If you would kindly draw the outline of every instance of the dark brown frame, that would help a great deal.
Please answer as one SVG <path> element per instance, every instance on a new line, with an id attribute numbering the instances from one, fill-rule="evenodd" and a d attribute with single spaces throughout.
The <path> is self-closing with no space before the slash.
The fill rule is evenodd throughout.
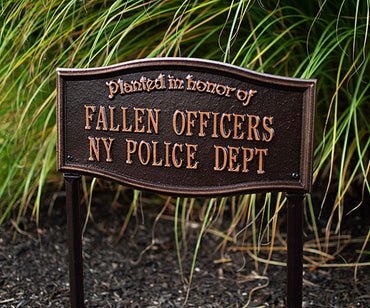
<path id="1" fill-rule="evenodd" d="M 58 132 L 57 147 L 57 167 L 60 172 L 67 173 L 77 173 L 101 177 L 143 190 L 149 190 L 165 194 L 193 196 L 214 196 L 266 191 L 299 191 L 307 194 L 311 191 L 312 179 L 313 130 L 314 124 L 315 96 L 316 80 L 292 78 L 278 76 L 256 72 L 232 65 L 214 61 L 190 58 L 156 58 L 152 59 L 144 59 L 131 61 L 106 67 L 83 69 L 73 69 L 57 68 L 57 128 Z M 252 80 L 264 84 L 291 88 L 295 91 L 304 91 L 304 102 L 302 106 L 302 128 L 301 132 L 300 169 L 297 173 L 293 174 L 290 180 L 260 183 L 247 181 L 241 185 L 210 187 L 203 188 L 174 186 L 168 183 L 162 184 L 144 182 L 131 178 L 127 178 L 123 175 L 119 175 L 112 171 L 95 170 L 90 166 L 83 166 L 68 160 L 68 153 L 65 152 L 66 142 L 65 136 L 66 126 L 64 119 L 66 113 L 65 108 L 64 86 L 68 78 L 90 78 L 112 74 L 125 74 L 125 72 L 146 69 L 150 71 L 161 69 L 180 68 L 211 71 L 239 78 Z"/>

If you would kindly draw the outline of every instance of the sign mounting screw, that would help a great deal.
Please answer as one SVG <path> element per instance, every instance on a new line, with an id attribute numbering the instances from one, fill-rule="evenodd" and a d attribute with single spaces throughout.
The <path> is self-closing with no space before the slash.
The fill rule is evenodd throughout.
<path id="1" fill-rule="evenodd" d="M 294 174 L 293 172 L 291 176 L 293 177 L 291 178 L 298 179 L 299 178 L 299 174 L 294 172 Z"/>
<path id="2" fill-rule="evenodd" d="M 67 155 L 67 159 L 68 161 L 72 161 L 73 160 L 73 156 L 71 155 Z"/>

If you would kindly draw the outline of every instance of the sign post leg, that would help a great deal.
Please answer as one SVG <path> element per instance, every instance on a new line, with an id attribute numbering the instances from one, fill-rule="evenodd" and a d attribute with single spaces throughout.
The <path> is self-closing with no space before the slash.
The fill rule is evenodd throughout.
<path id="1" fill-rule="evenodd" d="M 82 249 L 81 226 L 80 203 L 80 182 L 81 176 L 77 174 L 64 174 L 66 191 L 66 202 L 67 224 L 69 259 L 69 269 L 70 291 L 70 302 L 72 308 L 83 308 L 84 304 L 83 270 Z"/>
<path id="2" fill-rule="evenodd" d="M 302 285 L 303 263 L 303 232 L 302 228 L 303 220 L 303 201 L 306 195 L 302 193 L 287 193 L 286 195 L 288 204 L 287 239 L 287 308 L 297 308 L 302 307 Z"/>

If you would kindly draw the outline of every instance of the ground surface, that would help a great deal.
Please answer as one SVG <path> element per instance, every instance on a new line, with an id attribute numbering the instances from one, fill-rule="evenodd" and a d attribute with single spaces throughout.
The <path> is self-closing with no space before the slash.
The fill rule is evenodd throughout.
<path id="1" fill-rule="evenodd" d="M 115 241 L 125 218 L 103 202 L 93 208 L 94 222 L 90 221 L 84 234 L 83 247 L 85 283 L 85 302 L 87 307 L 181 307 L 185 300 L 186 289 L 182 283 L 175 246 L 173 223 L 170 219 L 160 219 L 155 228 L 155 244 L 151 246 L 153 223 L 155 219 L 154 213 L 147 213 L 138 219 L 139 223 L 132 219 L 122 240 L 116 246 Z M 46 212 L 41 210 L 39 227 L 36 231 L 35 223 L 25 220 L 20 223 L 20 229 L 15 240 L 11 241 L 15 231 L 10 221 L 0 226 L 0 307 L 69 307 L 69 295 L 66 222 L 64 207 L 57 203 L 49 216 Z M 227 251 L 225 257 L 233 262 L 220 262 L 220 252 L 215 250 L 220 242 L 217 236 L 207 233 L 204 237 L 197 261 L 191 290 L 186 307 L 242 307 L 249 302 L 248 307 L 285 307 L 286 269 L 278 266 L 270 266 L 266 275 L 262 276 L 263 264 L 256 274 L 253 260 L 239 251 Z M 357 273 L 357 283 L 354 282 L 354 268 L 304 270 L 303 307 L 370 307 L 370 267 L 360 267 Z M 188 237 L 189 252 L 183 255 L 183 267 L 187 280 L 199 227 L 194 226 L 189 228 Z M 348 251 L 341 251 L 341 257 L 353 262 L 357 255 L 352 248 Z M 369 257 L 365 256 L 362 262 L 369 262 Z"/>

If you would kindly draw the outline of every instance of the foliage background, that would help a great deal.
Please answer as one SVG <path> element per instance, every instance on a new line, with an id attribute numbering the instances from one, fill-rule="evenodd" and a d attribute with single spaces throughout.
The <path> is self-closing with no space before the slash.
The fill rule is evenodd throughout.
<path id="1" fill-rule="evenodd" d="M 329 251 L 330 242 L 335 239 L 337 248 L 350 239 L 341 228 L 345 220 L 369 207 L 369 146 L 370 140 L 369 103 L 369 51 L 368 47 L 369 15 L 369 0 L 315 1 L 304 1 L 297 7 L 294 1 L 228 1 L 216 0 L 194 1 L 157 0 L 97 1 L 2 1 L 0 5 L 0 119 L 0 224 L 6 219 L 18 219 L 23 216 L 33 217 L 37 222 L 41 202 L 47 190 L 62 189 L 63 177 L 55 171 L 55 143 L 56 139 L 55 114 L 56 97 L 55 82 L 57 67 L 73 67 L 80 68 L 104 66 L 138 58 L 178 56 L 204 58 L 230 63 L 257 71 L 292 77 L 318 78 L 317 107 L 315 126 L 314 191 L 307 199 L 305 210 L 308 231 L 314 241 L 306 245 L 306 260 L 311 264 L 324 266 L 327 262 L 335 260 L 335 252 Z M 283 196 L 267 194 L 263 196 L 250 195 L 204 201 L 181 199 L 172 199 L 175 209 L 175 233 L 179 224 L 184 222 L 189 211 L 197 211 L 203 226 L 219 233 L 221 239 L 232 241 L 251 230 L 253 235 L 250 239 L 253 249 L 251 256 L 257 261 L 269 263 L 278 232 L 278 222 L 285 202 Z M 223 232 L 216 228 L 224 210 L 232 212 L 230 225 Z M 87 204 L 91 204 L 91 198 L 96 180 L 91 181 L 84 179 L 84 188 Z M 363 243 L 358 259 L 366 252 L 370 229 L 364 229 L 359 236 Z M 120 234 L 122 236 L 127 220 L 136 209 L 140 192 L 135 191 L 131 206 Z M 261 246 L 266 244 L 272 249 L 265 259 L 260 258 Z M 120 186 L 108 184 L 116 196 L 126 191 Z M 151 202 L 162 202 L 162 198 L 153 196 Z M 235 233 L 236 228 L 241 228 L 242 233 Z M 307 254 L 309 248 L 312 255 Z"/>

